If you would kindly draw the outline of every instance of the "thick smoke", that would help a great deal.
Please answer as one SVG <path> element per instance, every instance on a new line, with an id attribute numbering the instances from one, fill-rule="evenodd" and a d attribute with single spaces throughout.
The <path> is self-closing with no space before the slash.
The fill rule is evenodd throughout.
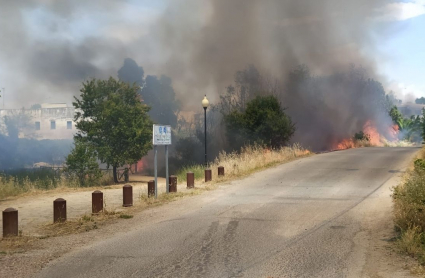
<path id="1" fill-rule="evenodd" d="M 168 57 L 160 68 L 166 74 L 172 77 L 174 81 L 184 84 L 182 94 L 190 95 L 208 93 L 214 96 L 233 80 L 234 73 L 250 64 L 254 64 L 262 72 L 267 71 L 281 80 L 289 71 L 301 64 L 306 64 L 315 74 L 327 74 L 346 69 L 352 62 L 368 69 L 372 74 L 376 74 L 373 57 L 377 57 L 374 45 L 379 36 L 378 31 L 382 32 L 382 25 L 374 19 L 378 16 L 379 8 L 384 6 L 389 1 L 381 0 L 342 1 L 338 0 L 308 1 L 290 0 L 285 1 L 275 0 L 262 1 L 252 0 L 239 0 L 229 1 L 223 0 L 195 1 L 172 1 L 156 27 L 154 34 L 157 36 L 162 53 Z"/>
<path id="2" fill-rule="evenodd" d="M 1 1 L 0 18 L 2 43 L 0 45 L 1 75 L 10 80 L 7 92 L 13 92 L 15 104 L 24 105 L 47 101 L 70 101 L 72 95 L 77 95 L 82 80 L 91 77 L 103 78 L 116 73 L 125 57 L 131 57 L 150 74 L 159 75 L 164 74 L 172 78 L 177 97 L 183 106 L 182 110 L 198 111 L 203 94 L 207 94 L 212 102 L 217 102 L 227 86 L 233 82 L 235 72 L 253 64 L 264 74 L 278 81 L 283 103 L 298 124 L 299 130 L 314 130 L 318 133 L 325 128 L 327 135 L 336 134 L 336 140 L 359 130 L 364 123 L 364 117 L 352 121 L 357 116 L 350 107 L 356 95 L 355 91 L 344 89 L 344 82 L 338 83 L 338 88 L 333 87 L 332 82 L 320 82 L 321 94 L 329 94 L 324 99 L 326 113 L 307 113 L 306 109 L 321 109 L 306 98 L 287 96 L 288 73 L 301 64 L 307 65 L 313 76 L 332 76 L 350 71 L 352 63 L 367 70 L 368 75 L 385 83 L 385 79 L 377 73 L 376 61 L 382 58 L 376 48 L 377 43 L 384 43 L 390 24 L 383 22 L 382 10 L 391 0 L 362 0 L 352 1 L 330 0 L 178 0 L 158 1 L 160 7 L 140 13 L 131 1 L 77 1 L 21 0 L 17 1 Z M 364 103 L 356 101 L 356 111 L 367 111 L 374 108 Z M 314 128 L 302 115 L 322 116 L 314 122 Z M 376 116 L 371 112 L 374 121 L 381 121 L 382 115 Z M 296 139 L 303 141 L 302 133 L 298 132 Z M 327 123 L 330 114 L 335 124 Z M 149 7 L 153 1 L 146 1 Z"/>
<path id="3" fill-rule="evenodd" d="M 368 120 L 373 122 L 381 133 L 385 133 L 392 122 L 380 102 L 384 96 L 384 90 L 379 84 L 367 78 L 375 78 L 381 81 L 386 81 L 377 71 L 375 61 L 380 57 L 375 48 L 376 43 L 384 41 L 388 26 L 377 20 L 379 12 L 389 1 L 379 0 L 342 1 L 338 0 L 308 1 L 291 0 L 287 1 L 273 0 L 266 1 L 246 0 L 218 1 L 200 1 L 171 2 L 155 29 L 161 51 L 168 57 L 160 70 L 173 78 L 174 82 L 183 90 L 178 90 L 183 98 L 187 97 L 186 105 L 199 106 L 199 101 L 188 96 L 208 94 L 213 101 L 218 101 L 217 96 L 224 91 L 225 87 L 233 82 L 235 72 L 245 68 L 249 64 L 254 64 L 262 74 L 277 80 L 278 86 L 276 93 L 297 125 L 297 130 L 294 140 L 316 149 L 329 149 L 341 140 L 352 136 L 356 132 L 361 131 Z M 302 64 L 309 66 L 309 71 L 288 74 Z"/>

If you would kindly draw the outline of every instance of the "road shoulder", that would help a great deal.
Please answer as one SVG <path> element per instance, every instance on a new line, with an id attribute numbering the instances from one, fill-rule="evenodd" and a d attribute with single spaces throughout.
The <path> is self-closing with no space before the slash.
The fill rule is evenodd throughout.
<path id="1" fill-rule="evenodd" d="M 356 235 L 353 240 L 354 247 L 351 255 L 352 267 L 348 274 L 348 277 L 392 277 L 396 278 L 405 277 L 415 277 L 409 272 L 416 264 L 413 259 L 398 252 L 394 243 L 398 234 L 394 231 L 393 212 L 393 205 L 391 197 L 392 189 L 402 180 L 402 172 L 390 179 L 360 204 L 350 212 L 351 216 L 361 223 L 361 229 Z"/>

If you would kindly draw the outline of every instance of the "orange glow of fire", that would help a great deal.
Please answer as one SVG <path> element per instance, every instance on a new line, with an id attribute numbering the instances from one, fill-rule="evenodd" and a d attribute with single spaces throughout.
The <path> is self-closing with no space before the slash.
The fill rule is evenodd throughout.
<path id="1" fill-rule="evenodd" d="M 352 139 L 344 139 L 339 143 L 337 144 L 335 149 L 338 150 L 342 150 L 351 148 L 355 148 L 355 145 Z"/>
<path id="2" fill-rule="evenodd" d="M 363 129 L 364 134 L 367 134 L 369 137 L 369 141 L 371 145 L 376 146 L 382 146 L 383 144 L 381 140 L 381 136 L 378 132 L 375 126 L 371 121 L 367 121 L 364 126 Z"/>
<path id="3" fill-rule="evenodd" d="M 383 146 L 385 141 L 388 139 L 391 141 L 397 141 L 398 139 L 399 128 L 397 124 L 389 127 L 387 136 L 390 138 L 386 138 L 379 133 L 376 127 L 373 122 L 369 120 L 364 124 L 363 129 L 363 133 L 369 137 L 369 143 L 373 146 Z M 351 138 L 347 138 L 334 145 L 333 150 L 342 150 L 352 148 L 357 148 L 355 141 Z"/>
<path id="4" fill-rule="evenodd" d="M 395 124 L 391 127 L 390 127 L 388 132 L 391 140 L 394 141 L 398 140 L 399 128 L 399 126 Z"/>
<path id="5" fill-rule="evenodd" d="M 142 160 L 138 161 L 136 165 L 136 172 L 138 172 L 142 171 L 145 167 L 146 164 L 143 158 Z"/>

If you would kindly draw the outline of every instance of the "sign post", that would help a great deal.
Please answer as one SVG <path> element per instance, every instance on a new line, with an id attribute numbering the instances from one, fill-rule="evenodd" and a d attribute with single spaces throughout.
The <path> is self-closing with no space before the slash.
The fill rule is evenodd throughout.
<path id="1" fill-rule="evenodd" d="M 156 199 L 158 194 L 157 179 L 157 146 L 160 145 L 164 145 L 165 147 L 166 172 L 166 191 L 168 194 L 169 190 L 169 182 L 168 159 L 168 145 L 171 145 L 171 126 L 165 125 L 153 125 L 153 135 L 154 155 L 155 155 L 154 159 L 154 163 L 155 185 L 155 197 Z"/>

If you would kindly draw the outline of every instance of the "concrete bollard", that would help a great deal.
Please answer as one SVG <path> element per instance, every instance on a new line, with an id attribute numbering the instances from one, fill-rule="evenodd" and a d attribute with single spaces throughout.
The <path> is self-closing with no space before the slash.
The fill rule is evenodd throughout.
<path id="1" fill-rule="evenodd" d="M 173 176 L 173 175 L 169 177 L 169 192 L 177 192 L 177 176 Z"/>
<path id="2" fill-rule="evenodd" d="M 150 180 L 148 183 L 148 197 L 154 197 L 155 195 L 155 182 L 154 180 Z"/>
<path id="3" fill-rule="evenodd" d="M 54 209 L 53 221 L 54 223 L 61 222 L 65 222 L 67 218 L 66 202 L 67 201 L 62 198 L 57 198 L 57 199 L 53 201 L 53 211 Z"/>
<path id="4" fill-rule="evenodd" d="M 192 172 L 188 172 L 187 175 L 187 188 L 194 188 L 194 173 Z"/>
<path id="5" fill-rule="evenodd" d="M 219 176 L 223 177 L 225 175 L 224 168 L 223 166 L 219 166 L 218 169 L 218 176 L 221 177 Z"/>
<path id="6" fill-rule="evenodd" d="M 211 169 L 205 169 L 205 182 L 208 182 L 212 180 L 212 173 Z"/>
<path id="7" fill-rule="evenodd" d="M 123 188 L 123 205 L 124 207 L 128 207 L 133 205 L 133 189 L 131 185 L 124 185 Z"/>
<path id="8" fill-rule="evenodd" d="M 3 232 L 3 237 L 12 236 L 18 236 L 18 210 L 17 210 L 13 208 L 7 208 L 2 212 Z"/>
<path id="9" fill-rule="evenodd" d="M 103 194 L 101 191 L 97 190 L 92 193 L 92 213 L 95 214 L 103 211 Z"/>

